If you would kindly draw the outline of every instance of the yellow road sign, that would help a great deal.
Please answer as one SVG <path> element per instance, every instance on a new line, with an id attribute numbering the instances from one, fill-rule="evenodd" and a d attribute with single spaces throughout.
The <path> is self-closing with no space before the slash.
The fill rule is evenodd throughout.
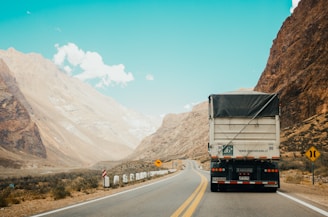
<path id="1" fill-rule="evenodd" d="M 309 148 L 305 154 L 309 159 L 310 160 L 313 162 L 320 156 L 320 152 L 313 146 Z"/>
<path id="2" fill-rule="evenodd" d="M 162 163 L 159 159 L 155 161 L 154 164 L 158 167 L 159 167 L 163 164 Z"/>

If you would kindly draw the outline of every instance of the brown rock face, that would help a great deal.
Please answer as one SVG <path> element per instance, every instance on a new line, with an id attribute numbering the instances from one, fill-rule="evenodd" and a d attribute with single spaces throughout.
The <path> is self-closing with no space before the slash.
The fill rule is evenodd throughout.
<path id="1" fill-rule="evenodd" d="M 158 158 L 162 160 L 168 160 L 180 158 L 196 158 L 200 156 L 207 156 L 208 130 L 208 107 L 207 102 L 195 106 L 191 112 L 179 114 L 172 114 L 166 115 L 161 126 L 157 131 L 157 132 L 145 138 L 138 147 L 131 157 L 133 159 L 154 160 Z"/>
<path id="2" fill-rule="evenodd" d="M 0 147 L 4 148 L 9 151 L 15 152 L 22 151 L 28 154 L 43 158 L 47 158 L 46 150 L 42 142 L 39 132 L 38 128 L 35 123 L 31 121 L 29 114 L 27 110 L 19 99 L 24 101 L 24 97 L 20 92 L 15 83 L 15 79 L 11 76 L 8 68 L 6 64 L 0 59 Z M 24 104 L 28 104 L 25 101 Z"/>
<path id="3" fill-rule="evenodd" d="M 269 92 L 277 92 L 280 94 L 281 108 L 281 126 L 284 127 L 292 126 L 314 115 L 327 112 L 328 98 L 328 9 L 326 0 L 302 0 L 289 18 L 287 18 L 273 43 L 267 65 L 260 78 L 255 88 L 256 91 Z"/>

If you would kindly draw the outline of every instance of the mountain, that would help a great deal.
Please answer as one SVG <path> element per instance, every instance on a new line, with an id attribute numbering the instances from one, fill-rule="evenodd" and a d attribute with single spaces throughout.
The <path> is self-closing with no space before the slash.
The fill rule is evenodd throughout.
<path id="1" fill-rule="evenodd" d="M 272 45 L 268 62 L 256 86 L 255 91 L 271 93 L 278 92 L 280 97 L 281 107 L 281 151 L 283 157 L 288 156 L 288 152 L 297 152 L 299 156 L 313 144 L 323 152 L 328 152 L 328 135 L 327 129 L 328 117 L 327 113 L 328 97 L 328 8 L 325 0 L 302 0 L 291 16 L 286 19 Z M 196 107 L 191 113 L 186 113 L 166 116 L 161 127 L 153 134 L 144 139 L 134 153 L 134 158 L 157 158 L 165 160 L 175 157 L 183 157 L 197 158 L 202 160 L 208 158 L 206 153 L 208 140 L 208 114 L 206 101 Z M 322 157 L 323 161 L 327 158 Z"/>
<path id="2" fill-rule="evenodd" d="M 290 152 L 297 152 L 302 154 L 311 146 L 315 146 L 319 150 L 323 152 L 328 152 L 328 112 L 327 113 L 315 115 L 297 124 L 292 127 L 285 128 L 282 132 L 281 139 L 282 150 L 281 151 L 282 154 Z"/>
<path id="3" fill-rule="evenodd" d="M 179 114 L 170 114 L 165 116 L 163 120 L 162 125 L 155 133 L 145 138 L 130 157 L 130 158 L 135 159 L 154 160 L 159 159 L 167 161 L 168 160 L 180 158 L 197 158 L 201 156 L 207 155 L 208 131 L 208 106 L 206 102 L 194 106 L 191 112 Z"/>
<path id="4" fill-rule="evenodd" d="M 3 110 L 6 105 L 2 103 L 2 113 L 11 116 L 17 123 L 13 130 L 17 131 L 27 124 L 33 130 L 36 136 L 30 142 L 30 146 L 41 151 L 42 143 L 46 149 L 40 154 L 24 151 L 30 157 L 40 157 L 48 161 L 43 164 L 70 166 L 88 165 L 103 160 L 117 160 L 123 158 L 132 153 L 143 137 L 155 131 L 158 125 L 159 121 L 124 107 L 108 96 L 103 95 L 87 84 L 62 72 L 50 61 L 35 53 L 24 54 L 11 48 L 6 51 L 0 49 L 0 59 L 1 63 L 0 74 L 3 80 L 6 81 L 0 91 L 0 97 L 17 101 L 15 108 Z M 1 114 L 0 128 L 2 133 L 10 131 L 7 123 L 3 119 Z M 8 150 L 12 155 L 12 149 L 1 142 L 1 155 L 8 155 Z M 15 154 L 29 148 L 17 147 Z M 21 115 L 18 120 L 15 111 Z M 38 135 L 40 142 L 36 142 Z"/>
<path id="5" fill-rule="evenodd" d="M 302 0 L 291 16 L 286 19 L 272 45 L 269 58 L 266 66 L 255 88 L 256 91 L 269 92 L 278 92 L 280 96 L 281 106 L 281 127 L 288 127 L 299 123 L 308 118 L 317 114 L 326 113 L 328 104 L 328 8 L 325 0 Z"/>
<path id="6" fill-rule="evenodd" d="M 12 151 L 12 155 L 19 154 L 16 152 L 20 151 L 28 155 L 32 155 L 41 158 L 46 158 L 47 156 L 46 150 L 40 137 L 40 133 L 36 124 L 32 121 L 28 111 L 24 105 L 27 105 L 26 101 L 23 95 L 17 87 L 15 79 L 9 74 L 9 70 L 4 61 L 0 59 L 0 71 L 2 72 L 0 78 L 0 145 L 1 143 L 0 152 L 1 153 L 0 158 L 0 163 L 7 166 L 20 167 L 20 162 L 14 157 L 7 153 Z M 17 162 L 13 161 L 14 158 Z"/>

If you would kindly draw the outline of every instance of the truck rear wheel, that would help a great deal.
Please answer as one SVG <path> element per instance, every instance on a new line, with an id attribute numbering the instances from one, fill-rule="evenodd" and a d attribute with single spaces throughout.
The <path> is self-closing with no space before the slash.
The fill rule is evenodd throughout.
<path id="1" fill-rule="evenodd" d="M 217 192 L 218 190 L 218 184 L 215 184 L 211 183 L 211 192 Z"/>
<path id="2" fill-rule="evenodd" d="M 277 188 L 269 188 L 265 190 L 268 192 L 276 192 L 277 190 Z"/>
<path id="3" fill-rule="evenodd" d="M 218 188 L 220 192 L 224 192 L 227 191 L 227 186 L 223 185 L 219 185 L 219 188 Z"/>

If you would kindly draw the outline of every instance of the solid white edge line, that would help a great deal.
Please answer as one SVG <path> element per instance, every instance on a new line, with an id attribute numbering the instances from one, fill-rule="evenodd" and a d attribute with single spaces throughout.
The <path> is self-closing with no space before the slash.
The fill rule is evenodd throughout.
<path id="1" fill-rule="evenodd" d="M 170 179 L 175 177 L 181 174 L 183 172 L 178 172 L 176 175 L 151 183 L 141 186 L 127 190 L 110 195 L 92 200 L 79 203 L 65 207 L 42 213 L 30 216 L 33 217 L 39 217 L 44 216 L 62 211 L 73 208 L 85 205 L 91 203 L 106 199 L 120 195 L 126 193 L 136 190 L 153 185 Z"/>
<path id="2" fill-rule="evenodd" d="M 298 199 L 286 194 L 279 191 L 277 191 L 278 194 L 296 202 L 317 212 L 327 217 L 328 217 L 328 212 L 312 205 L 305 202 L 299 199 Z"/>
<path id="3" fill-rule="evenodd" d="M 303 201 L 286 194 L 279 191 L 277 191 L 278 194 L 296 202 L 313 210 L 327 217 L 328 217 L 328 212 L 319 208 L 309 204 Z"/>

